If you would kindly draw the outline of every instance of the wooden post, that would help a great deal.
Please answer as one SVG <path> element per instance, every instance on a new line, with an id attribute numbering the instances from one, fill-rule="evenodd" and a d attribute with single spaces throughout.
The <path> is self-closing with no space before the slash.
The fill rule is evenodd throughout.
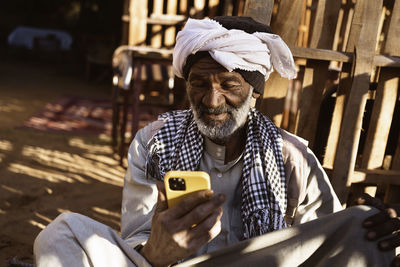
<path id="1" fill-rule="evenodd" d="M 222 15 L 226 15 L 228 16 L 232 15 L 233 9 L 233 5 L 232 0 L 225 0 L 224 3 L 222 14 Z"/>
<path id="2" fill-rule="evenodd" d="M 264 24 L 269 25 L 270 25 L 271 21 L 272 12 L 274 4 L 274 0 L 247 0 L 245 4 L 244 12 L 244 16 L 248 16 L 253 18 L 255 20 Z"/>
<path id="3" fill-rule="evenodd" d="M 162 45 L 162 26 L 160 25 L 152 25 L 151 28 L 151 47 L 158 48 L 160 48 Z M 151 15 L 159 15 L 163 14 L 163 8 L 164 0 L 153 0 L 153 10 Z"/>
<path id="4" fill-rule="evenodd" d="M 362 158 L 361 168 L 366 169 L 376 169 L 382 166 L 393 115 L 397 98 L 397 92 L 399 81 L 399 69 L 391 68 L 382 68 L 380 75 L 380 79 L 375 97 L 375 99 L 368 131 Z"/>
<path id="5" fill-rule="evenodd" d="M 362 168 L 373 169 L 381 167 L 383 160 L 395 107 L 398 97 L 398 91 L 400 72 L 398 68 L 382 68 L 379 81 L 370 125 L 363 154 Z M 384 54 L 394 56 L 400 56 L 400 31 L 398 26 L 400 22 L 400 1 L 398 0 L 395 3 L 391 14 L 389 26 L 384 48 Z M 395 185 L 386 185 L 385 202 L 389 203 L 400 202 L 400 187 Z M 392 163 L 392 169 L 400 169 L 400 162 L 398 162 L 398 154 L 400 149 L 398 147 Z"/>
<path id="6" fill-rule="evenodd" d="M 130 0 L 124 0 L 123 5 L 123 13 L 121 18 L 122 22 L 121 39 L 121 45 L 127 45 L 129 41 L 129 34 L 130 36 L 129 29 L 129 23 L 130 19 L 129 14 Z"/>
<path id="7" fill-rule="evenodd" d="M 340 75 L 340 81 L 338 89 L 336 95 L 336 101 L 329 133 L 325 154 L 324 156 L 323 167 L 328 169 L 332 169 L 334 163 L 336 152 L 337 147 L 339 140 L 339 136 L 344 112 L 346 103 L 346 99 L 350 91 L 352 81 L 351 76 L 353 71 L 351 66 L 348 64 L 344 64 L 342 67 L 342 71 Z M 357 1 L 354 9 L 354 13 L 349 34 L 348 41 L 346 45 L 346 52 L 354 52 L 354 48 L 358 41 L 360 36 L 360 33 L 363 22 L 364 1 Z M 352 62 L 355 62 L 354 58 Z"/>
<path id="8" fill-rule="evenodd" d="M 362 2 L 364 7 L 363 18 L 364 23 L 360 33 L 360 37 L 356 46 L 356 58 L 354 76 L 351 90 L 347 102 L 342 124 L 340 137 L 335 158 L 332 176 L 332 184 L 342 204 L 346 202 L 352 175 L 354 171 L 359 140 L 362 123 L 362 119 L 364 111 L 370 83 L 370 74 L 372 70 L 377 38 L 378 22 L 382 7 L 382 0 L 373 1 L 365 0 L 358 0 Z"/>
<path id="9" fill-rule="evenodd" d="M 220 1 L 218 0 L 209 0 L 208 6 L 209 12 L 208 17 L 212 18 L 218 15 L 218 6 L 220 3 Z"/>
<path id="10" fill-rule="evenodd" d="M 204 12 L 205 4 L 205 0 L 194 0 L 194 14 L 190 14 L 192 17 L 197 18 L 199 19 L 204 18 Z"/>
<path id="11" fill-rule="evenodd" d="M 146 33 L 146 28 L 147 22 L 146 24 L 147 12 L 147 0 L 131 0 L 129 10 L 130 15 L 129 34 L 129 45 L 139 45 L 145 43 Z"/>
<path id="12" fill-rule="evenodd" d="M 257 104 L 259 110 L 273 120 L 277 127 L 281 125 L 284 102 L 287 93 L 288 81 L 286 78 L 282 78 L 277 72 L 273 72 L 267 82 L 265 88 L 263 99 L 259 100 Z M 277 17 L 271 24 L 273 31 L 281 36 L 288 46 L 295 46 L 298 32 L 298 28 L 301 18 L 301 9 L 303 4 L 303 0 L 281 0 L 279 6 L 279 11 Z M 265 1 L 257 1 L 264 3 L 265 6 Z"/>
<path id="13" fill-rule="evenodd" d="M 304 138 L 309 141 L 309 146 L 312 148 L 314 144 L 315 135 L 317 127 L 318 117 L 314 115 L 319 113 L 320 107 L 323 99 L 323 95 L 328 75 L 329 61 L 308 60 L 304 74 L 303 85 L 303 89 L 300 100 L 299 109 L 297 115 L 298 120 L 297 121 L 296 134 Z M 318 2 L 317 13 L 315 18 L 312 32 L 312 36 L 310 44 L 310 48 L 333 49 L 334 34 L 336 30 L 337 20 L 341 4 L 339 1 L 334 1 L 320 0 Z"/>
<path id="14" fill-rule="evenodd" d="M 170 26 L 172 27 L 168 27 L 165 31 L 165 38 L 164 45 L 167 47 L 171 47 L 175 44 L 175 40 L 176 32 L 175 26 Z M 167 4 L 167 14 L 170 15 L 175 15 L 177 14 L 178 4 L 178 0 L 169 0 Z"/>

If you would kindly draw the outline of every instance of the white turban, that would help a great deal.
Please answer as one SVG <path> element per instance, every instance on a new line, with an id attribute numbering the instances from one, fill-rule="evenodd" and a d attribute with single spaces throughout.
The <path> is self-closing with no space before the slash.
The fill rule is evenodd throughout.
<path id="1" fill-rule="evenodd" d="M 229 30 L 216 21 L 211 19 L 204 19 L 200 20 L 194 19 L 189 19 L 186 24 L 183 30 L 179 32 L 176 39 L 176 44 L 173 53 L 173 66 L 175 74 L 179 77 L 184 78 L 183 71 L 188 56 L 199 51 L 208 51 L 213 59 L 230 71 L 237 69 L 260 72 L 267 80 L 271 72 L 276 69 L 281 76 L 290 79 L 296 78 L 296 71 L 294 61 L 290 50 L 283 40 L 277 35 L 264 32 L 257 32 L 250 34 L 242 30 L 233 29 Z"/>

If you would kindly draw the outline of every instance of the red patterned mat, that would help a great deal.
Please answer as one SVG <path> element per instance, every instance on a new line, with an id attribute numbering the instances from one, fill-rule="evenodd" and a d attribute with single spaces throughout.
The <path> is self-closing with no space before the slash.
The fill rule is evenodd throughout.
<path id="1" fill-rule="evenodd" d="M 63 96 L 48 104 L 39 112 L 24 122 L 23 128 L 29 128 L 43 131 L 62 132 L 77 134 L 102 134 L 100 133 L 110 134 L 112 125 L 111 119 L 112 115 L 111 100 L 107 99 L 94 99 L 75 96 Z M 166 110 L 165 108 L 150 106 L 141 106 L 139 116 L 139 127 L 143 127 L 148 123 L 156 119 L 158 115 Z M 127 130 L 131 129 L 129 124 Z M 129 123 L 131 115 L 129 116 L 128 121 Z"/>

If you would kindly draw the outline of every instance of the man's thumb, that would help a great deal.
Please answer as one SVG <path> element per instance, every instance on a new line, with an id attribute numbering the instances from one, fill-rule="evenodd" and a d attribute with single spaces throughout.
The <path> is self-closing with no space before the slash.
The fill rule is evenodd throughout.
<path id="1" fill-rule="evenodd" d="M 158 198 L 156 206 L 156 212 L 161 212 L 167 209 L 168 209 L 167 199 L 166 196 L 164 183 L 161 181 L 160 181 L 156 183 L 156 184 L 158 191 Z"/>

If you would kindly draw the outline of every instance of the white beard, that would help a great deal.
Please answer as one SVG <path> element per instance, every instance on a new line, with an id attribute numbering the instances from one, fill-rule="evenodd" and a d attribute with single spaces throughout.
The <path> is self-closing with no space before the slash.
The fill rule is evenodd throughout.
<path id="1" fill-rule="evenodd" d="M 229 117 L 223 122 L 219 122 L 205 121 L 201 116 L 202 112 L 200 107 L 195 107 L 190 99 L 190 103 L 194 116 L 194 118 L 200 132 L 212 140 L 218 143 L 222 144 L 226 142 L 236 131 L 244 126 L 247 120 L 247 116 L 251 106 L 252 101 L 252 97 L 253 87 L 251 87 L 248 95 L 245 101 L 239 108 L 235 108 L 231 106 L 226 105 L 227 112 Z M 218 109 L 217 107 L 216 113 Z"/>

